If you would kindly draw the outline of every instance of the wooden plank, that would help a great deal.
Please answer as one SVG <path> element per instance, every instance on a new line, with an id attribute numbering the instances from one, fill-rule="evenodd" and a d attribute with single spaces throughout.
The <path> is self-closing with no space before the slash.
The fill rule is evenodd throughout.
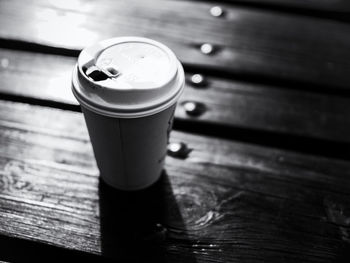
<path id="1" fill-rule="evenodd" d="M 213 71 L 219 71 L 257 79 L 275 79 L 298 83 L 294 86 L 317 90 L 314 84 L 327 87 L 331 90 L 341 89 L 348 90 L 350 80 L 349 51 L 350 37 L 350 28 L 348 24 L 327 19 L 314 18 L 275 12 L 260 11 L 256 9 L 223 5 L 227 15 L 221 19 L 211 16 L 209 11 L 213 3 L 178 1 L 165 1 L 155 4 L 149 1 L 117 1 L 105 0 L 96 2 L 78 0 L 73 2 L 55 1 L 48 2 L 41 0 L 26 2 L 26 8 L 23 8 L 23 2 L 18 0 L 12 1 L 2 0 L 0 4 L 0 23 L 5 26 L 0 27 L 0 38 L 4 40 L 15 40 L 71 50 L 77 50 L 98 40 L 117 36 L 128 35 L 146 36 L 163 42 L 173 49 L 182 61 L 187 65 L 193 65 Z M 201 54 L 200 47 L 205 42 L 218 47 L 217 52 L 211 55 Z"/>
<path id="2" fill-rule="evenodd" d="M 302 136 L 341 142 L 350 142 L 350 106 L 348 98 L 338 96 L 296 91 L 280 87 L 252 84 L 204 75 L 207 79 L 208 85 L 202 88 L 191 85 L 190 79 L 192 75 L 188 72 L 186 88 L 176 112 L 176 119 L 181 120 L 187 120 L 197 123 L 207 123 L 243 129 L 293 135 Z M 0 49 L 0 61 L 2 65 L 0 69 L 0 92 L 4 95 L 11 95 L 48 101 L 48 104 L 55 102 L 70 106 L 78 110 L 78 105 L 70 90 L 71 71 L 77 59 L 68 57 Z M 201 116 L 192 117 L 186 113 L 184 105 L 187 101 L 199 102 L 205 105 L 206 110 Z"/>
<path id="3" fill-rule="evenodd" d="M 350 179 L 350 163 L 346 162 L 310 156 L 269 148 L 177 132 L 172 132 L 171 141 L 183 141 L 193 150 L 185 160 L 170 157 L 166 158 L 166 172 L 158 183 L 146 191 L 127 193 L 113 191 L 98 181 L 98 174 L 82 116 L 78 113 L 3 101 L 0 104 L 0 233 L 4 236 L 26 239 L 112 258 L 160 259 L 170 262 L 239 262 L 283 261 L 328 262 L 346 258 L 349 247 Z"/>
<path id="4" fill-rule="evenodd" d="M 262 1 L 256 0 L 228 0 L 218 1 L 214 0 L 214 2 L 218 2 L 219 6 L 221 2 L 225 2 L 235 4 L 250 5 L 258 7 L 273 8 L 283 8 L 283 10 L 287 10 L 288 7 L 290 11 L 309 11 L 307 10 L 314 11 L 322 11 L 324 16 L 328 14 L 333 12 L 338 14 L 338 15 L 342 14 L 347 15 L 350 11 L 350 5 L 348 1 L 344 0 L 331 1 L 327 0 L 309 0 L 305 1 L 291 0 L 266 0 Z"/>

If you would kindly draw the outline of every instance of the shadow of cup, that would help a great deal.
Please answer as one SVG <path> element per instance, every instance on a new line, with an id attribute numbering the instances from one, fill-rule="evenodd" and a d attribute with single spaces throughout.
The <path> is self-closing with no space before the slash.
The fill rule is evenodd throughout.
<path id="1" fill-rule="evenodd" d="M 114 189 L 107 185 L 101 180 L 99 184 L 100 212 L 101 242 L 101 251 L 103 256 L 109 259 L 135 260 L 146 262 L 156 262 L 175 261 L 178 256 L 182 257 L 180 252 L 183 245 L 189 243 L 186 232 L 186 227 L 170 184 L 167 174 L 163 172 L 159 180 L 152 186 L 144 190 L 129 192 Z M 186 258 L 188 262 L 194 262 L 194 256 L 189 254 Z"/>

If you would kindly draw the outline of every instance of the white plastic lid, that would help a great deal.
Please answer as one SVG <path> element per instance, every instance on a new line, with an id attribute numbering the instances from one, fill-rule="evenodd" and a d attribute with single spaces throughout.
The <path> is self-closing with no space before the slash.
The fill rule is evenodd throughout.
<path id="1" fill-rule="evenodd" d="M 86 48 L 80 53 L 77 65 L 73 71 L 72 88 L 74 94 L 81 105 L 97 113 L 108 116 L 126 118 L 136 118 L 154 114 L 163 110 L 173 105 L 181 94 L 184 87 L 184 72 L 180 63 L 172 51 L 164 45 L 151 39 L 136 37 L 120 37 L 103 41 Z"/>

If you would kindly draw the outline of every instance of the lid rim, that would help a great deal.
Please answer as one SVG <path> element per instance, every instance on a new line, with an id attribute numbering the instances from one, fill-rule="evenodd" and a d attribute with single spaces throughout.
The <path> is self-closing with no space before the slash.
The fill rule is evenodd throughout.
<path id="1" fill-rule="evenodd" d="M 178 81 L 180 87 L 176 88 L 176 92 L 171 96 L 163 101 L 163 103 L 154 104 L 146 107 L 141 107 L 133 111 L 127 110 L 119 108 L 105 108 L 99 107 L 99 105 L 88 99 L 75 88 L 76 85 L 80 85 L 76 77 L 77 76 L 76 72 L 78 67 L 74 67 L 72 81 L 72 90 L 73 94 L 76 98 L 80 104 L 82 106 L 98 114 L 109 117 L 120 118 L 137 118 L 149 116 L 156 114 L 170 107 L 175 104 L 183 92 L 185 86 L 185 82 L 184 71 L 182 66 L 180 62 L 178 62 L 177 76 L 179 79 L 179 83 Z"/>

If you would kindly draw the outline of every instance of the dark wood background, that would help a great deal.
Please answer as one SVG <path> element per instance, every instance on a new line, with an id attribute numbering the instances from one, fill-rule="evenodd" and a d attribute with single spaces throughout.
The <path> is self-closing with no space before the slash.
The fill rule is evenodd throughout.
<path id="1" fill-rule="evenodd" d="M 0 261 L 79 261 L 204 262 L 348 262 L 350 258 L 350 88 L 350 4 L 346 1 L 249 0 L 203 1 L 89 1 L 0 0 Z M 171 141 L 184 143 L 191 151 L 187 157 L 168 156 L 162 179 L 149 189 L 130 193 L 112 190 L 100 181 L 84 121 L 79 107 L 70 90 L 71 71 L 82 48 L 98 40 L 123 35 L 134 35 L 152 38 L 162 42 L 174 50 L 185 67 L 187 84 L 177 107 Z M 200 86 L 191 81 L 193 74 L 202 74 L 205 80 Z M 223 11 L 222 17 L 211 16 L 210 9 L 219 5 Z M 207 43 L 213 46 L 212 54 L 201 53 L 201 45 Z M 187 103 L 196 103 L 197 114 L 188 111 Z"/>

